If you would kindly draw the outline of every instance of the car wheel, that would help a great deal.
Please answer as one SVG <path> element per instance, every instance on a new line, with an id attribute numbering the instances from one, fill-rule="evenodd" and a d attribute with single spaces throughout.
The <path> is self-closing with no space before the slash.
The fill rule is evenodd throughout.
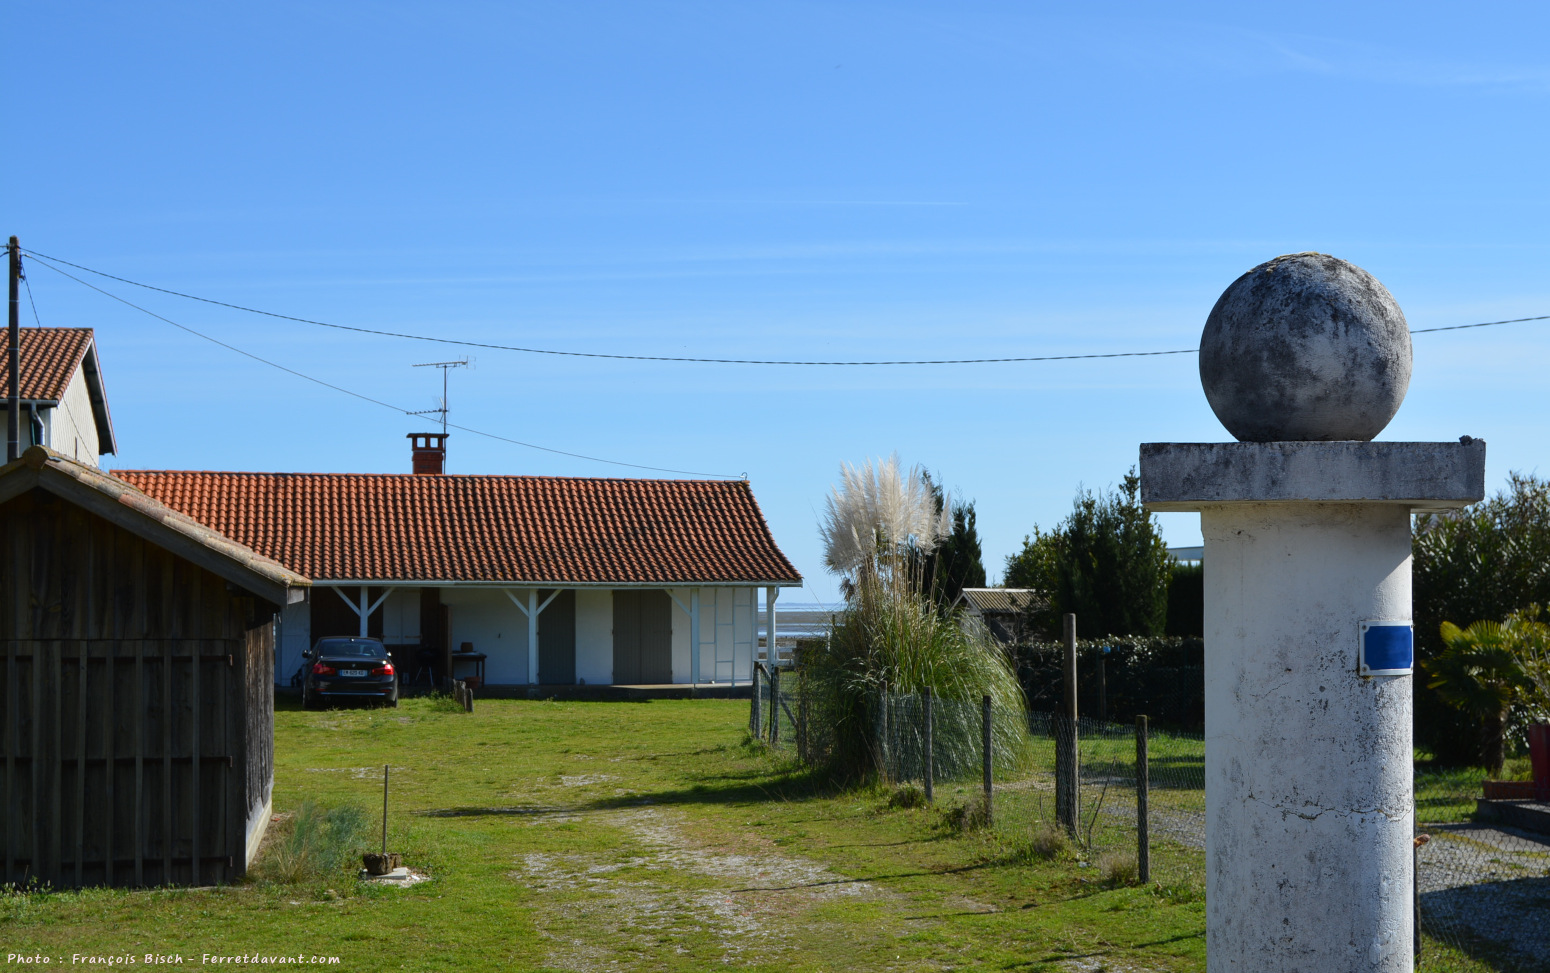
<path id="1" fill-rule="evenodd" d="M 312 710 L 316 708 L 316 704 L 312 693 L 304 683 L 302 695 L 302 706 L 303 710 Z"/>

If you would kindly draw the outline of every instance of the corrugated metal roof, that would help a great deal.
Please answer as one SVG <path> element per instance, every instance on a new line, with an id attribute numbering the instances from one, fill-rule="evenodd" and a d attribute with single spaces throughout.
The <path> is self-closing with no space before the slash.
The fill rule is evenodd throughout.
<path id="1" fill-rule="evenodd" d="M 1041 592 L 1030 589 L 983 588 L 967 588 L 962 591 L 964 601 L 974 610 L 982 614 L 997 613 L 1024 613 L 1043 609 L 1049 607 L 1049 601 Z"/>

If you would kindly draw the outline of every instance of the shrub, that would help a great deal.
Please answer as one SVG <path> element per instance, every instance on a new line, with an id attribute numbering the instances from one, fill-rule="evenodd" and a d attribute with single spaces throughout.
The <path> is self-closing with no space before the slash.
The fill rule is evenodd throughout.
<path id="1" fill-rule="evenodd" d="M 1513 472 L 1504 491 L 1460 512 L 1419 518 L 1413 538 L 1413 593 L 1416 660 L 1419 668 L 1445 651 L 1440 628 L 1445 620 L 1465 628 L 1479 620 L 1502 620 L 1535 604 L 1550 605 L 1550 481 Z M 1435 690 L 1418 680 L 1415 689 L 1416 744 L 1431 749 L 1440 765 L 1487 764 L 1490 736 L 1485 719 L 1452 708 Z M 1522 747 L 1521 729 L 1530 717 L 1521 705 L 1509 712 L 1507 735 L 1510 749 Z"/>
<path id="2" fill-rule="evenodd" d="M 986 805 L 982 794 L 977 793 L 960 802 L 955 802 L 942 810 L 942 822 L 947 829 L 955 833 L 963 833 L 981 830 L 990 824 Z"/>
<path id="3" fill-rule="evenodd" d="M 890 794 L 887 803 L 889 808 L 898 809 L 911 809 L 926 806 L 924 790 L 920 786 L 913 784 L 905 784 L 894 788 Z"/>
<path id="4" fill-rule="evenodd" d="M 1004 769 L 1021 765 L 1028 752 L 1026 703 L 1007 654 L 994 640 L 966 633 L 953 618 L 945 618 L 912 592 L 894 594 L 870 583 L 838 620 L 827 642 L 802 655 L 799 682 L 809 701 L 810 759 L 848 778 L 874 774 L 887 778 L 917 778 L 922 760 L 920 697 L 929 688 L 934 698 L 934 758 L 938 778 L 943 780 L 979 771 L 982 740 L 981 696 L 992 696 L 992 739 L 998 765 Z"/>
<path id="5" fill-rule="evenodd" d="M 1136 883 L 1139 873 L 1139 867 L 1135 856 L 1123 854 L 1106 855 L 1100 862 L 1100 869 L 1105 883 L 1111 886 L 1128 886 Z"/>
<path id="6" fill-rule="evenodd" d="M 1003 763 L 1020 761 L 1027 752 L 1026 705 L 1008 658 L 994 640 L 965 632 L 953 617 L 944 617 L 922 591 L 926 558 L 954 528 L 949 505 L 938 506 L 932 483 L 918 466 L 902 472 L 896 456 L 881 462 L 842 466 L 842 483 L 830 493 L 822 526 L 826 567 L 840 575 L 848 606 L 825 641 L 804 651 L 799 660 L 799 693 L 806 706 L 804 754 L 836 777 L 895 776 L 892 740 L 899 725 L 893 702 L 929 691 L 943 702 L 936 725 L 943 779 L 974 763 L 968 756 L 979 753 L 980 697 L 992 696 L 994 746 Z"/>
<path id="7" fill-rule="evenodd" d="M 1052 821 L 1042 820 L 1031 835 L 1015 843 L 1007 859 L 1013 861 L 1030 862 L 1037 861 L 1052 861 L 1065 856 L 1070 852 L 1072 846 L 1070 837 L 1065 830 Z"/>
<path id="8" fill-rule="evenodd" d="M 1079 636 L 1091 638 L 1114 634 L 1162 635 L 1167 612 L 1172 564 L 1155 517 L 1147 513 L 1139 500 L 1139 478 L 1132 468 L 1115 492 L 1078 491 L 1071 513 L 1052 531 L 1044 534 L 1036 526 L 1020 552 L 1007 558 L 1004 579 L 1005 586 L 1036 589 L 1050 596 L 1050 608 L 1037 622 L 1050 638 L 1059 636 L 1062 614 L 1076 613 Z"/>
<path id="9" fill-rule="evenodd" d="M 298 808 L 272 846 L 258 871 L 263 878 L 282 884 L 303 884 L 335 877 L 342 871 L 353 870 L 355 857 L 365 848 L 369 814 L 358 806 L 348 805 L 324 809 L 308 799 Z"/>

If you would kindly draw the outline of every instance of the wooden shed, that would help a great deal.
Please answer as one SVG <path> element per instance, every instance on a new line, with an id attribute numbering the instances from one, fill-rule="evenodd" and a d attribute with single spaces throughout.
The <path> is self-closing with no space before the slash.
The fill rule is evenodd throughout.
<path id="1" fill-rule="evenodd" d="M 176 512 L 122 481 L 38 445 L 0 470 L 0 785 L 5 813 L 0 825 L 0 883 L 44 882 L 56 887 L 216 884 L 242 877 L 269 820 L 273 773 L 273 663 L 275 615 L 286 605 L 307 598 L 308 580 Z"/>

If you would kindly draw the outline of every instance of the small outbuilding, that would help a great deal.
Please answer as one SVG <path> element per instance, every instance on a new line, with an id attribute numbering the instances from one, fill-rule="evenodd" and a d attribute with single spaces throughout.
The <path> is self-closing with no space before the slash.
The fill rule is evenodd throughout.
<path id="1" fill-rule="evenodd" d="M 273 664 L 275 617 L 285 606 L 307 601 L 309 580 L 173 510 L 113 476 L 36 444 L 0 470 L 0 781 L 4 812 L 0 825 L 0 883 L 42 882 L 56 887 L 217 884 L 242 877 L 270 818 L 273 771 Z"/>
<path id="2" fill-rule="evenodd" d="M 961 624 L 967 629 L 988 634 L 1005 644 L 1016 644 L 1034 636 L 1036 615 L 1049 609 L 1048 597 L 1033 589 L 987 588 L 965 588 L 952 607 L 961 610 Z"/>

